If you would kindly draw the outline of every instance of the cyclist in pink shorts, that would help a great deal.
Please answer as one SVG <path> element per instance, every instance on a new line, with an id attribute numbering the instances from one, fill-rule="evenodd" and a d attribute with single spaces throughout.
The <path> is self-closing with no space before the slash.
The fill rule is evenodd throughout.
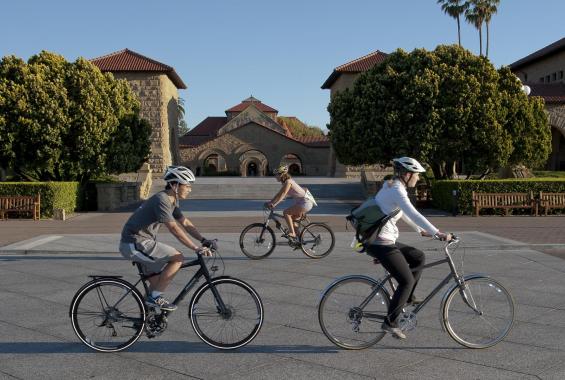
<path id="1" fill-rule="evenodd" d="M 294 240 L 296 239 L 296 232 L 294 226 L 294 221 L 298 220 L 311 210 L 316 203 L 308 189 L 303 188 L 294 181 L 288 172 L 288 166 L 281 164 L 274 172 L 277 181 L 282 183 L 282 186 L 278 193 L 273 198 L 273 199 L 265 204 L 267 208 L 274 208 L 288 196 L 294 199 L 296 203 L 284 210 L 283 214 L 287 223 L 289 232 L 288 237 Z"/>

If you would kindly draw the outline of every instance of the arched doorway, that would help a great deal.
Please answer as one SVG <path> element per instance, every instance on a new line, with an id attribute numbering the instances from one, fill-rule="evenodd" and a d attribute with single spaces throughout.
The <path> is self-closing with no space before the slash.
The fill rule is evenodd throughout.
<path id="1" fill-rule="evenodd" d="M 247 164 L 246 172 L 247 176 L 253 177 L 258 175 L 258 170 L 257 163 L 253 161 L 252 161 Z"/>
<path id="2" fill-rule="evenodd" d="M 239 159 L 240 163 L 240 171 L 242 176 L 264 176 L 267 174 L 268 162 L 266 156 L 261 152 L 257 150 L 250 150 L 245 152 L 241 155 Z"/>
<path id="3" fill-rule="evenodd" d="M 295 154 L 290 153 L 283 156 L 279 164 L 283 164 L 288 166 L 289 168 L 289 173 L 292 175 L 299 175 L 303 174 L 303 167 L 301 159 Z"/>

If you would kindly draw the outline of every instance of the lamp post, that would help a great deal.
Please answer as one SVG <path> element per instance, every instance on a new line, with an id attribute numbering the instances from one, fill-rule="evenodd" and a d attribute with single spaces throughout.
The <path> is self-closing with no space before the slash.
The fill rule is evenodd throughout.
<path id="1" fill-rule="evenodd" d="M 531 90 L 530 86 L 523 84 L 522 85 L 522 91 L 527 95 L 525 96 L 529 96 L 531 92 Z"/>

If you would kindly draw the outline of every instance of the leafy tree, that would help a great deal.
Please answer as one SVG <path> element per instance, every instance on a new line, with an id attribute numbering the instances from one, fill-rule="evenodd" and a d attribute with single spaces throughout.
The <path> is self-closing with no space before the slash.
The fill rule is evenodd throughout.
<path id="1" fill-rule="evenodd" d="M 93 176 L 115 172 L 117 167 L 126 171 L 137 170 L 149 152 L 148 136 L 145 132 L 146 125 L 139 120 L 139 102 L 125 80 L 115 80 L 111 74 L 104 74 L 87 60 L 80 58 L 72 63 L 67 62 L 62 56 L 44 51 L 28 59 L 27 63 L 13 56 L 4 57 L 0 62 L 0 166 L 12 169 L 20 178 L 44 180 L 73 180 L 86 181 Z M 132 144 L 127 131 L 117 130 L 124 127 L 135 136 L 146 139 Z M 125 160 L 120 166 L 116 162 L 118 156 Z M 131 149 L 129 153 L 125 151 L 126 146 Z"/>
<path id="2" fill-rule="evenodd" d="M 464 14 L 469 5 L 467 1 L 459 0 L 437 0 L 437 3 L 441 5 L 441 9 L 447 14 L 451 17 L 456 19 L 457 23 L 458 33 L 458 45 L 461 46 L 461 35 L 460 20 L 460 16 Z"/>
<path id="3" fill-rule="evenodd" d="M 323 131 L 319 127 L 315 126 L 309 126 L 297 118 L 295 117 L 279 116 L 276 121 L 280 124 L 285 124 L 289 129 L 293 137 L 319 136 L 324 136 Z"/>
<path id="4" fill-rule="evenodd" d="M 506 67 L 498 70 L 485 58 L 476 56 L 463 48 L 453 45 L 437 47 L 432 53 L 419 48 L 410 53 L 399 50 L 389 55 L 383 63 L 362 74 L 355 82 L 353 88 L 335 94 L 328 107 L 331 117 L 329 135 L 338 158 L 342 163 L 351 165 L 387 163 L 394 157 L 406 155 L 414 157 L 430 164 L 437 179 L 454 176 L 455 162 L 462 162 L 466 173 L 484 172 L 509 164 L 537 165 L 548 157 L 550 133 L 541 100 L 527 97 L 522 91 L 518 80 Z"/>

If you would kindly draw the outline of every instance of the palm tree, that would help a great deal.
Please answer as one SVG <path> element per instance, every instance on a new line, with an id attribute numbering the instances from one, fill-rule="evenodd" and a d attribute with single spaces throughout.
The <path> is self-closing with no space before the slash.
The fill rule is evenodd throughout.
<path id="1" fill-rule="evenodd" d="M 437 3 L 441 5 L 441 9 L 447 14 L 451 17 L 455 18 L 457 20 L 458 34 L 458 43 L 460 47 L 461 45 L 460 19 L 461 15 L 465 13 L 465 12 L 468 7 L 468 2 L 461 0 L 437 0 Z"/>
<path id="2" fill-rule="evenodd" d="M 471 0 L 467 2 L 468 6 L 465 12 L 466 21 L 473 25 L 477 28 L 479 32 L 480 46 L 480 54 L 482 57 L 482 25 L 485 20 L 486 6 L 486 0 Z"/>
<path id="3" fill-rule="evenodd" d="M 489 24 L 493 15 L 498 11 L 497 7 L 500 2 L 500 0 L 486 0 L 485 3 L 485 20 L 487 36 L 486 41 L 486 57 L 488 57 L 489 49 Z"/>
<path id="4" fill-rule="evenodd" d="M 184 105 L 185 103 L 184 99 L 179 97 L 177 100 L 178 123 L 178 136 L 182 136 L 190 131 L 189 130 L 188 126 L 184 117 L 185 115 L 185 109 Z"/>

